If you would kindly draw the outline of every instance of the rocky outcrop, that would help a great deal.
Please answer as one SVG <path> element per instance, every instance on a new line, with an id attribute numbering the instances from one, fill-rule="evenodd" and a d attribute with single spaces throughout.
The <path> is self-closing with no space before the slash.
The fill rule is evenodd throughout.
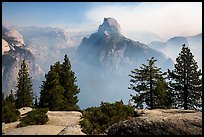
<path id="1" fill-rule="evenodd" d="M 10 49 L 10 48 L 7 42 L 3 39 L 2 40 L 2 56 L 6 51 L 7 53 Z"/>
<path id="2" fill-rule="evenodd" d="M 116 123 L 107 129 L 106 132 L 107 135 L 201 135 L 202 133 L 202 112 L 195 111 L 191 110 L 185 110 L 171 109 L 167 110 L 161 109 L 158 109 L 154 110 L 143 110 L 143 112 L 138 117 L 134 117 L 130 118 L 127 120 Z"/>
<path id="3" fill-rule="evenodd" d="M 44 125 L 34 125 L 18 128 L 17 129 L 17 125 L 21 122 L 19 121 L 15 122 L 6 124 L 4 123 L 2 123 L 2 134 L 9 135 L 84 135 L 86 134 L 82 132 L 79 123 L 81 119 L 81 112 L 73 111 L 48 111 L 47 114 L 49 119 L 47 123 Z M 22 116 L 23 115 L 32 110 L 31 108 L 25 107 L 27 108 L 23 108 L 19 109 L 20 112 Z"/>

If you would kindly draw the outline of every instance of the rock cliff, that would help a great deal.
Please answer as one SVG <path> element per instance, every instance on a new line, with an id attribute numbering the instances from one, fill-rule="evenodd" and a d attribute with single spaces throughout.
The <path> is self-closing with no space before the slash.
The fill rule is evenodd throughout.
<path id="1" fill-rule="evenodd" d="M 107 129 L 106 132 L 107 135 L 202 135 L 202 112 L 195 111 L 191 110 L 186 110 L 170 109 L 166 110 L 162 109 L 156 109 L 154 110 L 143 110 L 143 111 L 138 117 L 134 117 L 130 118 L 127 120 L 116 123 Z"/>

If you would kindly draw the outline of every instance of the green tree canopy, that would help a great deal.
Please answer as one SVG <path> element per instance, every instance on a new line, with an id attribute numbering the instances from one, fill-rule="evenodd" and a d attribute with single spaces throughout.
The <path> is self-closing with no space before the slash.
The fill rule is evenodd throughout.
<path id="1" fill-rule="evenodd" d="M 50 70 L 47 75 L 45 75 L 46 80 L 44 82 L 43 80 L 43 85 L 41 86 L 40 99 L 39 105 L 42 107 L 47 107 L 51 110 L 78 110 L 79 108 L 77 104 L 78 100 L 76 94 L 78 94 L 80 91 L 77 85 L 75 84 L 76 80 L 75 74 L 71 69 L 71 64 L 67 56 L 66 54 L 64 57 L 64 61 L 61 65 L 60 62 L 56 62 L 53 66 L 51 64 Z"/>
<path id="2" fill-rule="evenodd" d="M 150 109 L 157 108 L 163 108 L 170 107 L 171 105 L 171 99 L 170 92 L 166 89 L 169 89 L 166 87 L 168 87 L 164 77 L 166 74 L 161 72 L 161 68 L 157 68 L 155 65 L 155 63 L 157 60 L 152 57 L 153 58 L 146 60 L 148 61 L 148 65 L 142 64 L 142 68 L 141 66 L 140 69 L 135 69 L 133 70 L 131 75 L 129 75 L 131 78 L 130 82 L 131 82 L 129 89 L 133 90 L 137 93 L 135 95 L 131 95 L 132 97 L 132 99 L 131 99 L 136 105 L 136 107 L 143 107 L 144 102 L 148 107 L 152 108 Z"/>
<path id="3" fill-rule="evenodd" d="M 200 68 L 199 70 L 198 67 L 197 63 L 194 59 L 194 55 L 191 52 L 189 48 L 184 44 L 182 45 L 182 49 L 181 51 L 176 59 L 175 69 L 171 71 L 169 70 L 168 69 L 169 76 L 171 80 L 170 85 L 174 94 L 174 105 L 176 108 L 193 109 L 197 109 L 202 107 L 202 79 L 201 75 L 202 75 Z"/>
<path id="4" fill-rule="evenodd" d="M 80 90 L 76 84 L 74 83 L 77 81 L 75 75 L 75 74 L 71 69 L 71 64 L 66 54 L 64 57 L 64 61 L 62 65 L 60 66 L 62 66 L 61 71 L 61 79 L 60 77 L 61 84 L 64 89 L 64 109 L 67 110 L 77 110 L 80 108 L 76 105 L 78 101 L 78 99 L 76 95 L 80 92 Z"/>
<path id="5" fill-rule="evenodd" d="M 14 104 L 15 104 L 15 99 L 14 94 L 12 89 L 11 92 L 7 97 L 6 95 L 5 101 L 10 102 Z"/>
<path id="6" fill-rule="evenodd" d="M 58 74 L 53 66 L 51 66 L 51 69 L 46 76 L 46 80 L 43 84 L 41 88 L 40 105 L 42 107 L 46 107 L 50 109 L 48 110 L 60 110 L 60 109 L 62 105 L 63 97 L 62 95 L 64 90 L 62 86 L 60 85 L 59 80 L 59 74 Z"/>
<path id="7" fill-rule="evenodd" d="M 24 59 L 21 65 L 20 69 L 18 73 L 18 76 L 17 81 L 18 79 L 17 86 L 17 91 L 15 95 L 16 97 L 16 102 L 15 104 L 17 108 L 26 107 L 31 107 L 33 106 L 33 102 L 34 96 L 32 89 L 32 83 L 30 75 L 29 77 L 28 67 L 25 61 Z"/>

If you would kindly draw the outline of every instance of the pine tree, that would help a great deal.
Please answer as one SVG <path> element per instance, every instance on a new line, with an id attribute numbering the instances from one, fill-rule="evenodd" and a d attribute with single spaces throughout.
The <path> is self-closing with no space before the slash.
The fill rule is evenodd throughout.
<path id="1" fill-rule="evenodd" d="M 59 75 L 56 71 L 55 67 L 51 65 L 50 70 L 46 76 L 45 74 L 46 80 L 47 81 L 43 81 L 43 85 L 41 87 L 40 97 L 40 101 L 39 103 L 40 107 L 45 107 L 50 109 L 48 110 L 60 110 L 61 107 L 63 102 L 63 97 L 62 95 L 64 91 L 63 87 L 60 84 L 59 79 Z M 58 63 L 55 64 L 55 65 L 56 66 Z"/>
<path id="2" fill-rule="evenodd" d="M 155 66 L 155 62 L 158 61 L 153 57 L 149 60 L 148 58 L 148 65 L 142 64 L 143 67 L 140 67 L 140 69 L 135 69 L 132 71 L 130 71 L 134 74 L 128 76 L 132 77 L 131 78 L 130 82 L 131 82 L 129 89 L 136 91 L 136 95 L 131 95 L 132 99 L 131 99 L 136 105 L 136 107 L 140 107 L 141 108 L 143 107 L 143 103 L 147 103 L 145 104 L 152 109 L 155 108 L 162 108 L 169 107 L 171 102 L 170 99 L 169 94 L 170 94 L 168 90 L 167 91 L 167 86 L 163 76 L 167 74 L 160 71 L 162 69 Z"/>
<path id="3" fill-rule="evenodd" d="M 169 70 L 168 69 L 169 76 L 172 82 L 170 83 L 172 90 L 174 94 L 174 106 L 177 108 L 182 108 L 182 106 L 185 110 L 190 109 L 196 109 L 201 108 L 202 102 L 202 80 L 201 76 L 202 74 L 200 68 L 198 71 L 198 66 L 196 61 L 194 60 L 194 56 L 191 52 L 190 49 L 184 45 L 183 43 L 181 52 L 180 52 L 178 57 L 176 59 L 175 69 L 171 71 Z"/>
<path id="4" fill-rule="evenodd" d="M 11 102 L 11 103 L 15 104 L 15 99 L 14 94 L 12 89 L 11 92 L 6 98 L 5 101 Z"/>
<path id="5" fill-rule="evenodd" d="M 28 71 L 28 67 L 24 59 L 21 65 L 21 67 L 18 73 L 18 76 L 17 81 L 18 79 L 17 87 L 17 91 L 15 95 L 16 97 L 16 103 L 15 103 L 17 108 L 26 107 L 32 107 L 33 105 L 33 101 L 34 97 L 32 89 L 32 84 L 31 77 L 29 75 Z"/>
<path id="6" fill-rule="evenodd" d="M 154 104 L 156 108 L 171 108 L 172 106 L 173 101 L 172 98 L 172 94 L 170 90 L 169 89 L 168 83 L 165 81 L 163 80 L 165 79 L 158 79 L 156 83 L 155 90 L 154 88 L 155 93 L 154 93 L 155 95 Z"/>
<path id="7" fill-rule="evenodd" d="M 73 75 L 75 74 L 71 69 L 71 64 L 66 54 L 64 57 L 64 61 L 61 65 L 59 61 L 54 64 L 55 65 L 50 67 L 50 70 L 46 76 L 45 74 L 46 79 L 41 87 L 40 98 L 40 106 L 43 107 L 47 107 L 51 110 L 78 110 L 79 108 L 77 104 L 78 100 L 76 94 L 80 93 L 79 92 L 79 89 L 77 85 L 75 84 L 76 80 L 76 77 Z"/>
<path id="8" fill-rule="evenodd" d="M 64 108 L 62 109 L 67 110 L 78 110 L 79 108 L 77 104 L 78 100 L 76 95 L 80 92 L 80 90 L 76 84 L 74 83 L 77 81 L 75 75 L 75 74 L 71 69 L 71 64 L 66 54 L 64 57 L 64 61 L 62 65 L 61 70 L 60 80 L 61 84 L 64 89 L 64 102 L 63 106 Z"/>
<path id="9" fill-rule="evenodd" d="M 35 100 L 34 107 L 37 108 L 38 108 L 38 99 L 36 94 L 35 96 Z"/>

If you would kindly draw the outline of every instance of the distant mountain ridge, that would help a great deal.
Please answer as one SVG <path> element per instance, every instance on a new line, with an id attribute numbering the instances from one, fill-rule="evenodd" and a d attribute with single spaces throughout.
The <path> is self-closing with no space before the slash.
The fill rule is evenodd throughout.
<path id="1" fill-rule="evenodd" d="M 29 67 L 31 64 L 31 71 L 33 79 L 33 90 L 39 97 L 40 87 L 44 78 L 45 73 L 47 73 L 51 65 L 58 61 L 62 61 L 65 54 L 72 58 L 78 45 L 83 37 L 89 34 L 85 32 L 81 33 L 72 33 L 72 36 L 66 31 L 62 29 L 49 27 L 26 27 L 10 26 L 6 26 L 2 25 L 2 63 L 3 61 L 2 68 L 2 84 L 5 86 L 2 86 L 3 92 L 9 93 L 11 88 L 15 90 L 17 72 L 19 68 L 19 63 L 24 59 L 30 62 Z M 37 70 L 33 70 L 33 66 L 35 63 L 37 67 L 40 75 L 34 75 Z"/>
<path id="2" fill-rule="evenodd" d="M 123 35 L 119 24 L 114 18 L 105 18 L 96 32 L 91 34 L 85 33 L 82 34 L 78 33 L 70 35 L 70 33 L 62 29 L 47 27 L 46 28 L 36 27 L 16 28 L 17 33 L 15 33 L 16 37 L 12 39 L 12 35 L 5 35 L 10 29 L 2 27 L 2 84 L 3 84 L 2 88 L 5 92 L 9 92 L 9 90 L 15 86 L 14 78 L 17 77 L 17 71 L 19 68 L 19 63 L 22 59 L 26 59 L 30 63 L 32 76 L 34 81 L 33 85 L 35 86 L 34 91 L 39 95 L 40 88 L 39 87 L 44 79 L 44 75 L 49 71 L 49 67 L 58 61 L 62 61 L 65 54 L 67 54 L 71 62 L 73 71 L 76 73 L 77 79 L 77 84 L 81 90 L 79 94 L 79 105 L 82 109 L 87 107 L 99 105 L 101 101 L 107 101 L 111 102 L 122 99 L 126 104 L 130 98 L 132 91 L 128 90 L 129 82 L 130 79 L 128 75 L 134 69 L 139 67 L 143 64 L 146 64 L 148 59 L 153 56 L 157 59 L 156 66 L 161 67 L 163 71 L 173 68 L 174 64 L 172 56 L 167 57 L 165 52 L 160 51 L 160 47 L 165 46 L 166 42 L 159 41 L 154 45 L 159 48 L 152 47 L 152 45 L 147 45 L 140 42 L 132 40 Z M 188 42 L 191 41 L 196 42 L 200 40 L 202 41 L 202 33 L 194 37 L 187 37 Z M 174 53 L 175 53 L 180 51 L 180 47 L 174 49 Z M 202 56 L 202 50 L 199 50 L 198 54 Z M 181 43 L 186 40 L 182 38 Z M 175 38 L 170 40 L 170 42 L 175 40 Z M 12 87 L 8 89 L 4 87 Z M 173 48 L 168 47 L 172 50 Z"/>
<path id="3" fill-rule="evenodd" d="M 196 61 L 197 61 L 200 68 L 202 68 L 202 33 L 199 33 L 199 34 L 191 36 L 183 37 L 185 36 L 176 36 L 171 38 L 165 42 L 163 41 L 153 41 L 148 44 L 148 46 L 152 48 L 160 51 L 167 55 L 167 56 L 173 58 L 171 59 L 175 60 L 181 50 L 183 44 L 187 45 L 191 50 L 195 57 Z"/>
<path id="4" fill-rule="evenodd" d="M 133 69 L 138 68 L 147 63 L 147 59 L 154 57 L 157 59 L 156 66 L 161 67 L 163 71 L 167 71 L 167 69 L 172 69 L 174 64 L 171 58 L 167 58 L 167 56 L 161 52 L 157 50 L 153 49 L 146 45 L 138 41 L 134 41 L 125 37 L 121 32 L 121 29 L 119 24 L 115 19 L 111 18 L 104 18 L 103 22 L 95 33 L 91 34 L 90 37 L 84 37 L 79 47 L 76 52 L 76 56 L 77 62 L 74 66 L 79 82 L 80 88 L 82 92 L 79 94 L 79 98 L 83 98 L 83 100 L 79 100 L 79 104 L 84 108 L 88 106 L 95 106 L 100 104 L 100 101 L 106 101 L 111 102 L 117 100 L 122 100 L 127 103 L 130 98 L 131 91 L 128 89 L 130 77 L 129 79 L 128 75 Z M 92 97 L 89 96 L 92 95 Z"/>
<path id="5" fill-rule="evenodd" d="M 122 67 L 125 65 L 126 67 L 129 66 L 135 67 L 139 66 L 143 63 L 144 63 L 150 58 L 154 56 L 158 61 L 158 65 L 164 69 L 171 68 L 173 67 L 173 61 L 171 62 L 164 54 L 159 51 L 150 48 L 146 45 L 138 41 L 134 41 L 125 37 L 125 36 L 121 34 L 121 30 L 120 26 L 115 19 L 111 18 L 105 18 L 101 26 L 100 24 L 98 31 L 94 33 L 88 38 L 85 37 L 79 47 L 77 51 L 79 55 L 83 61 L 92 64 L 94 64 L 94 66 L 102 67 L 104 70 L 104 67 L 108 67 L 109 70 L 112 67 L 114 67 L 113 71 Z M 169 61 L 169 66 L 163 65 L 164 64 L 165 64 L 168 59 Z"/>

